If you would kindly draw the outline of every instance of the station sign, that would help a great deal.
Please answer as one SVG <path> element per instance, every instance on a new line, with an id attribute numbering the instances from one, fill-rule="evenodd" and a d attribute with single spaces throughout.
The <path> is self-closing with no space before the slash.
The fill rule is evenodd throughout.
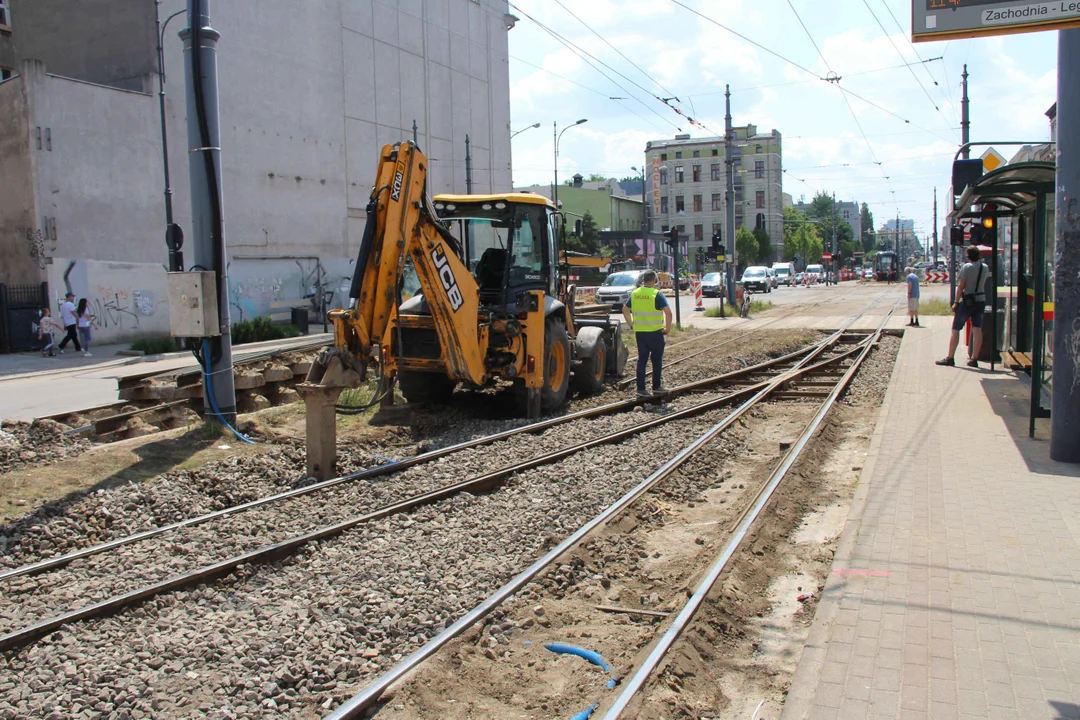
<path id="1" fill-rule="evenodd" d="M 912 0 L 912 41 L 938 41 L 990 35 L 999 35 L 1080 27 L 1080 0 L 1058 0 L 1051 2 L 1028 0 Z"/>

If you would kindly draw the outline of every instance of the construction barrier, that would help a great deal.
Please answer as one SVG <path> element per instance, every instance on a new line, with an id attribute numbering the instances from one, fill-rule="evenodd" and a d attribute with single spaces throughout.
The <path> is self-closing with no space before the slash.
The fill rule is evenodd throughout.
<path id="1" fill-rule="evenodd" d="M 702 292 L 701 281 L 697 279 L 693 279 L 691 282 L 691 290 L 695 299 L 695 311 L 704 311 L 705 309 L 703 302 L 703 296 Z"/>
<path id="2" fill-rule="evenodd" d="M 949 273 L 946 271 L 925 271 L 925 278 L 927 283 L 943 283 L 949 281 Z"/>

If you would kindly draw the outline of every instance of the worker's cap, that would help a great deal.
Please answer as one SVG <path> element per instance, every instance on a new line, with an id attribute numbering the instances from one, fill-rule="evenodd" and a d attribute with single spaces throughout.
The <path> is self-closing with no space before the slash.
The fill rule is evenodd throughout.
<path id="1" fill-rule="evenodd" d="M 66 292 L 65 298 L 74 298 L 75 296 L 76 295 L 72 292 L 68 292 L 67 294 Z"/>

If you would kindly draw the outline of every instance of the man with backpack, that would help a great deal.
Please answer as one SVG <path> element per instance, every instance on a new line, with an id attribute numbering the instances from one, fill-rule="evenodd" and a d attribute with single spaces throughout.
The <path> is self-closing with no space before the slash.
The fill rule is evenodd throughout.
<path id="1" fill-rule="evenodd" d="M 983 317 L 986 300 L 984 285 L 990 271 L 981 260 L 980 252 L 977 246 L 971 245 L 966 250 L 967 262 L 962 267 L 958 275 L 958 283 L 952 308 L 954 312 L 948 355 L 943 359 L 936 361 L 936 365 L 955 366 L 954 354 L 959 343 L 959 335 L 969 318 L 972 325 L 972 355 L 966 363 L 968 367 L 978 368 L 978 358 L 981 350 Z"/>

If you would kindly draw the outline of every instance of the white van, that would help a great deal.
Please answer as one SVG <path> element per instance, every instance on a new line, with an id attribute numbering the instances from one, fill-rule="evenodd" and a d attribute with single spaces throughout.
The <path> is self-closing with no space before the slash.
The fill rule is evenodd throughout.
<path id="1" fill-rule="evenodd" d="M 823 266 L 819 264 L 806 265 L 805 272 L 809 279 L 809 284 L 815 284 L 823 280 Z"/>
<path id="2" fill-rule="evenodd" d="M 785 285 L 790 286 L 794 283 L 794 274 L 795 276 L 794 265 L 791 261 L 784 263 L 774 263 L 772 267 L 775 274 L 778 285 Z"/>

